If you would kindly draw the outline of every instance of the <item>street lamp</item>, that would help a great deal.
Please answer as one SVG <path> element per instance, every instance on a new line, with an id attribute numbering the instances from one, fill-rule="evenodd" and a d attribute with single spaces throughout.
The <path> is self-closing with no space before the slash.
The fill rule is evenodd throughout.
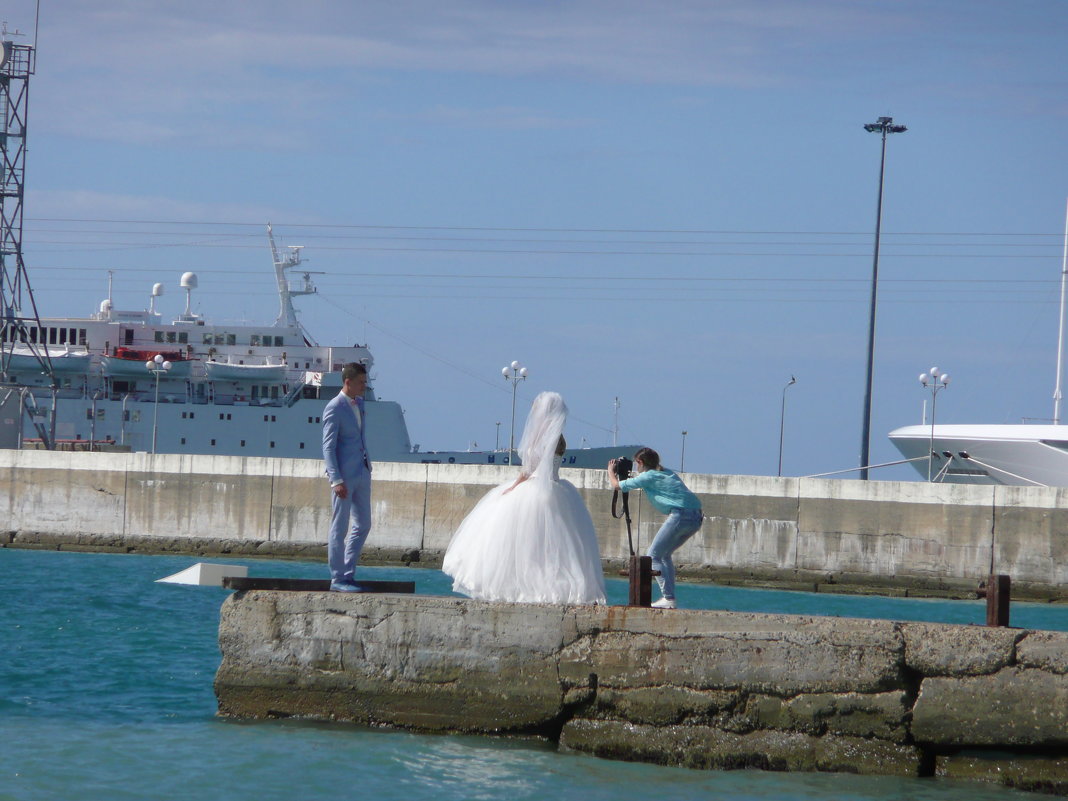
<path id="1" fill-rule="evenodd" d="M 949 374 L 940 373 L 937 367 L 932 367 L 929 373 L 920 373 L 919 380 L 922 386 L 930 390 L 932 395 L 930 447 L 929 452 L 928 482 L 932 481 L 934 452 L 935 407 L 937 394 L 940 390 L 947 388 L 950 382 Z"/>
<path id="2" fill-rule="evenodd" d="M 781 478 L 782 472 L 782 460 L 784 433 L 785 410 L 786 390 L 791 386 L 796 383 L 796 378 L 792 375 L 790 381 L 783 387 L 782 394 L 782 401 L 780 423 L 779 456 L 778 459 L 778 471 L 777 475 Z"/>
<path id="3" fill-rule="evenodd" d="M 688 432 L 685 430 L 681 431 L 682 440 L 679 472 L 684 472 L 685 449 L 686 437 Z"/>
<path id="4" fill-rule="evenodd" d="M 161 354 L 156 354 L 153 359 L 145 362 L 146 369 L 155 375 L 156 382 L 155 389 L 155 404 L 153 420 L 152 453 L 156 454 L 157 438 L 158 409 L 159 401 L 159 383 L 161 375 L 165 375 L 171 369 L 172 365 L 170 361 L 166 361 Z"/>
<path id="5" fill-rule="evenodd" d="M 511 381 L 512 385 L 512 406 L 508 464 L 514 464 L 514 431 L 515 415 L 516 393 L 517 385 L 521 380 L 525 380 L 528 375 L 528 370 L 517 361 L 512 361 L 511 364 L 502 368 L 502 375 L 506 381 Z"/>
<path id="6" fill-rule="evenodd" d="M 877 289 L 880 248 L 881 222 L 885 166 L 886 138 L 888 134 L 905 132 L 907 128 L 903 125 L 894 125 L 892 117 L 879 117 L 875 123 L 863 125 L 866 131 L 880 133 L 882 141 L 877 206 L 877 216 L 875 234 L 867 355 L 867 373 L 860 461 L 860 480 L 867 480 L 870 448 L 870 432 L 873 378 L 875 324 L 876 320 Z"/>

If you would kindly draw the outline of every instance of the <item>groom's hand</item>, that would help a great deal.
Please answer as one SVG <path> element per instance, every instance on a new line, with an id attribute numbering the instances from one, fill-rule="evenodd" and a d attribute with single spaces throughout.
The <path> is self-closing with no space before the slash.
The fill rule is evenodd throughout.
<path id="1" fill-rule="evenodd" d="M 334 493 L 338 498 L 343 500 L 347 498 L 347 489 L 345 484 L 341 483 L 332 487 Z"/>

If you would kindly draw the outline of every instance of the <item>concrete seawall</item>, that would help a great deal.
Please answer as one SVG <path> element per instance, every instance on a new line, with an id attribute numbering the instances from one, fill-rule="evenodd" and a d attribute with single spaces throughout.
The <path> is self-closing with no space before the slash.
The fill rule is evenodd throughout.
<path id="1" fill-rule="evenodd" d="M 930 595 L 966 595 L 991 572 L 1011 575 L 1014 598 L 1068 599 L 1068 489 L 966 486 L 900 482 L 851 481 L 689 474 L 686 483 L 702 498 L 706 519 L 703 530 L 676 555 L 683 575 L 736 583 L 771 584 L 802 589 L 905 592 Z M 0 513 L 7 522 L 0 533 L 0 546 L 97 549 L 322 558 L 329 515 L 329 496 L 319 460 L 0 450 Z M 436 567 L 458 523 L 490 487 L 514 475 L 509 467 L 378 463 L 374 472 L 373 529 L 365 556 L 367 562 L 418 560 Z M 611 491 L 604 471 L 565 470 L 561 473 L 578 487 L 593 515 L 603 556 L 610 568 L 622 563 L 628 552 L 626 526 L 610 516 Z M 640 549 L 647 545 L 663 520 L 637 493 L 632 499 L 635 538 Z"/>
<path id="2" fill-rule="evenodd" d="M 568 748 L 604 757 L 700 768 L 752 768 L 980 779 L 1050 793 L 1068 793 L 1068 633 L 847 619 L 613 607 L 497 604 L 438 597 L 259 592 L 233 594 L 223 605 L 219 637 L 223 658 L 214 683 L 221 715 L 248 718 L 299 716 L 431 731 L 540 733 Z"/>

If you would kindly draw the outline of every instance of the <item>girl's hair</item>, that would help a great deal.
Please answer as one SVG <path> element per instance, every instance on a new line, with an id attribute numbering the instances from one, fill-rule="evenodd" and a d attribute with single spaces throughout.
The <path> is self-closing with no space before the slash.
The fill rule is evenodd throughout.
<path id="1" fill-rule="evenodd" d="M 557 445 L 555 453 L 558 455 L 563 455 L 566 449 L 566 441 L 563 435 L 560 435 Z"/>
<path id="2" fill-rule="evenodd" d="M 636 452 L 634 457 L 635 461 L 641 461 L 648 469 L 661 470 L 660 457 L 656 451 L 647 447 L 643 447 Z"/>

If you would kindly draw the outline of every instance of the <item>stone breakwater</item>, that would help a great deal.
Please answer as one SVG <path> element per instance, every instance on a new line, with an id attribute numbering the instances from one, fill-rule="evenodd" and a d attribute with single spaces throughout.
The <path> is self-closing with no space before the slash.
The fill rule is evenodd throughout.
<path id="1" fill-rule="evenodd" d="M 393 726 L 428 732 L 525 733 L 547 736 L 565 748 L 611 758 L 699 768 L 822 771 L 980 779 L 1036 791 L 1068 794 L 1068 633 L 870 620 L 618 607 L 498 604 L 439 597 L 253 591 L 232 595 L 223 605 L 219 633 L 222 661 L 214 682 L 220 714 L 240 718 L 301 717 Z"/>
<path id="2" fill-rule="evenodd" d="M 887 592 L 972 598 L 978 582 L 992 573 L 1010 575 L 1016 599 L 1068 599 L 1068 489 L 945 485 L 910 482 L 848 481 L 689 474 L 685 481 L 701 499 L 706 519 L 700 532 L 675 555 L 682 576 L 731 583 L 825 591 Z M 320 460 L 4 450 L 0 451 L 0 546 L 287 557 L 324 559 L 331 497 Z M 458 524 L 490 487 L 514 477 L 516 469 L 499 466 L 378 463 L 373 474 L 373 525 L 363 563 L 412 563 L 437 567 Z M 562 476 L 575 484 L 592 514 L 603 560 L 609 570 L 620 567 L 629 554 L 626 524 L 610 516 L 612 491 L 605 470 L 562 470 Z M 644 549 L 664 520 L 638 493 L 631 497 L 636 548 Z"/>

